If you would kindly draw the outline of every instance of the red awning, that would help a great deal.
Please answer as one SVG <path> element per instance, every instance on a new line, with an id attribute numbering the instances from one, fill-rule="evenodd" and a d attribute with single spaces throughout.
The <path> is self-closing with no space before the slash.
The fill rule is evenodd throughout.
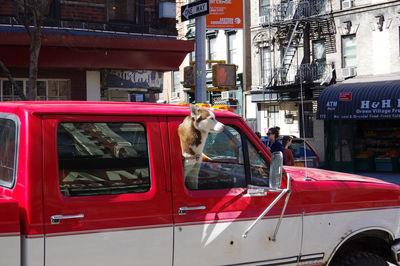
<path id="1" fill-rule="evenodd" d="M 188 41 L 162 38 L 146 37 L 117 37 L 82 35 L 54 34 L 46 34 L 43 39 L 38 63 L 39 67 L 64 68 L 104 69 L 104 68 L 166 71 L 177 70 L 180 65 L 187 54 L 194 50 L 194 41 Z M 28 67 L 29 63 L 29 51 L 30 39 L 26 33 L 4 32 L 0 32 L 0 58 L 7 67 Z"/>

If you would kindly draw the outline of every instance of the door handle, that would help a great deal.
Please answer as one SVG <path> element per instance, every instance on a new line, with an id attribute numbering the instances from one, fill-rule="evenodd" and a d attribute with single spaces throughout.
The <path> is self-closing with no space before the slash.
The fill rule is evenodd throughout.
<path id="1" fill-rule="evenodd" d="M 76 215 L 55 215 L 51 216 L 51 224 L 59 224 L 60 222 L 60 220 L 67 219 L 75 219 L 84 218 L 84 214 L 78 214 Z"/>
<path id="2" fill-rule="evenodd" d="M 186 211 L 195 210 L 205 210 L 206 208 L 206 206 L 198 206 L 196 207 L 180 207 L 178 211 L 179 215 L 185 215 L 186 213 Z"/>

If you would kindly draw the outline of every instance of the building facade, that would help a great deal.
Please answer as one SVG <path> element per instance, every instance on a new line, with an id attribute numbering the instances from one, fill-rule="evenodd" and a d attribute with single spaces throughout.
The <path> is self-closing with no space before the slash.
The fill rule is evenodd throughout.
<path id="1" fill-rule="evenodd" d="M 243 113 L 242 92 L 250 86 L 251 74 L 251 58 L 247 56 L 250 52 L 250 44 L 248 41 L 250 33 L 250 15 L 248 7 L 250 2 L 246 0 L 244 3 L 246 16 L 245 17 L 244 29 L 236 30 L 206 30 L 206 60 L 213 60 L 224 61 L 228 64 L 233 64 L 237 65 L 237 88 L 229 91 L 229 93 L 221 93 L 221 91 L 213 90 L 212 81 L 212 63 L 206 64 L 207 78 L 207 87 L 210 89 L 207 94 L 208 102 L 213 105 L 226 105 L 233 108 L 237 114 L 242 115 Z M 174 71 L 164 77 L 166 85 L 162 97 L 164 102 L 175 103 L 194 101 L 194 88 L 186 88 L 183 86 L 184 74 L 184 67 L 189 66 L 191 62 L 195 62 L 195 52 L 188 54 L 181 66 L 179 71 Z M 195 40 L 195 20 L 190 20 L 186 22 L 181 22 L 180 17 L 180 9 L 177 2 L 177 15 L 179 38 L 187 40 Z M 182 1 L 179 5 L 184 5 L 194 1 Z"/>
<path id="2" fill-rule="evenodd" d="M 294 135 L 306 138 L 316 150 L 322 161 L 326 156 L 326 120 L 316 118 L 319 94 L 332 84 L 360 80 L 367 76 L 394 75 L 400 72 L 399 45 L 399 1 L 342 0 L 277 1 L 271 0 L 252 0 L 251 10 L 252 16 L 252 90 L 246 94 L 246 117 L 257 119 L 257 128 L 263 135 L 269 127 L 280 126 L 282 135 Z"/>
<path id="3" fill-rule="evenodd" d="M 37 85 L 38 100 L 79 100 L 146 101 L 155 102 L 163 86 L 163 72 L 177 69 L 188 52 L 194 50 L 194 43 L 177 39 L 175 16 L 175 1 L 151 0 L 153 1 L 135 0 L 109 1 L 103 0 L 86 0 L 68 1 L 54 0 L 44 21 L 42 28 L 43 37 L 38 64 L 39 69 Z M 25 30 L 18 6 L 12 0 L 1 0 L 0 5 L 0 60 L 8 67 L 15 80 L 25 89 L 28 76 L 30 38 Z M 14 89 L 3 73 L 0 73 L 0 96 L 2 101 L 17 100 Z"/>

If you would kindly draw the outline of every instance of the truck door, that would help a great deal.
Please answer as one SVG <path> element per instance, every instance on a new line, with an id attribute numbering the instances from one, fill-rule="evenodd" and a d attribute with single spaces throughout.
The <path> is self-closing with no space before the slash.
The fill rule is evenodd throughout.
<path id="1" fill-rule="evenodd" d="M 90 265 L 103 266 L 118 265 L 172 265 L 173 226 L 171 212 L 171 194 L 167 192 L 163 162 L 160 124 L 157 118 L 128 116 L 123 117 L 63 116 L 49 115 L 43 117 L 44 183 L 45 265 Z"/>
<path id="2" fill-rule="evenodd" d="M 171 137 L 171 149 L 173 200 L 174 231 L 175 235 L 174 256 L 174 265 L 246 265 L 255 263 L 269 265 L 298 264 L 301 236 L 301 217 L 294 197 L 290 198 L 275 241 L 271 240 L 286 199 L 281 199 L 271 210 L 249 233 L 246 239 L 242 236 L 252 223 L 279 195 L 278 191 L 265 192 L 258 187 L 268 188 L 269 162 L 266 158 L 267 154 L 261 144 L 252 137 L 247 137 L 249 129 L 236 119 L 216 118 L 226 126 L 223 132 L 216 134 L 210 134 L 207 139 L 203 154 L 203 158 L 198 177 L 197 188 L 191 188 L 190 183 L 184 181 L 183 172 L 182 157 L 177 129 L 183 118 L 169 118 L 169 133 Z M 247 188 L 253 184 L 252 190 Z"/>

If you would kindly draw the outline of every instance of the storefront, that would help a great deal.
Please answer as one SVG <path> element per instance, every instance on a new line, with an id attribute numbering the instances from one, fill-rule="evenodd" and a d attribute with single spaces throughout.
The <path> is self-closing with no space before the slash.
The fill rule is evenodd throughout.
<path id="1" fill-rule="evenodd" d="M 38 100 L 84 100 L 157 101 L 156 96 L 162 89 L 162 83 L 159 78 L 164 72 L 178 69 L 187 53 L 194 50 L 194 42 L 179 40 L 173 37 L 165 36 L 133 34 L 125 34 L 95 31 L 67 29 L 42 28 L 43 36 L 38 65 L 38 79 L 37 88 Z M 2 26 L 0 28 L 0 59 L 8 68 L 19 85 L 24 89 L 28 78 L 29 54 L 30 39 L 23 26 Z M 6 77 L 0 70 L 0 101 L 17 100 L 19 99 Z M 113 83 L 108 84 L 102 77 L 104 73 L 111 73 L 119 73 L 124 84 L 120 85 Z"/>
<path id="2" fill-rule="evenodd" d="M 317 119 L 325 119 L 325 133 L 326 165 L 329 169 L 347 172 L 371 171 L 387 171 L 394 172 L 399 171 L 400 137 L 400 80 L 374 82 L 339 84 L 330 86 L 323 90 L 318 100 Z"/>

